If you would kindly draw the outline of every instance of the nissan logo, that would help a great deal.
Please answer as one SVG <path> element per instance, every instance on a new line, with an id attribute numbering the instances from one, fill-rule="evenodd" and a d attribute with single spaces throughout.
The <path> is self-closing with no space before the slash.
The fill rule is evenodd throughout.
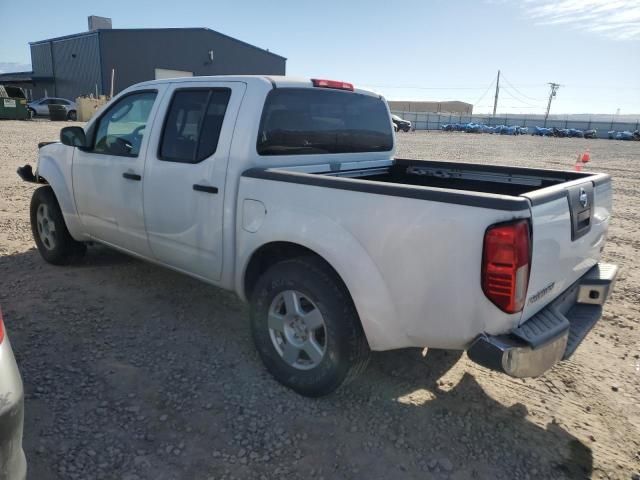
<path id="1" fill-rule="evenodd" d="M 588 204 L 588 196 L 584 188 L 580 188 L 579 193 L 579 201 L 583 208 L 587 208 Z"/>

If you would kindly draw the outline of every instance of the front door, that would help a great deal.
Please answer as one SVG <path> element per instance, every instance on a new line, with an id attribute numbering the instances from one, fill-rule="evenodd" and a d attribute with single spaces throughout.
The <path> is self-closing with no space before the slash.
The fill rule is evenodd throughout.
<path id="1" fill-rule="evenodd" d="M 72 175 L 75 202 L 80 218 L 88 233 L 96 239 L 144 256 L 151 256 L 144 227 L 142 200 L 144 165 L 148 142 L 147 125 L 151 125 L 158 104 L 157 100 L 166 85 L 152 90 L 136 91 L 119 98 L 101 115 L 87 132 L 89 147 L 82 149 L 76 148 L 74 152 Z"/>
<path id="2" fill-rule="evenodd" d="M 246 85 L 240 82 L 217 82 L 204 81 L 190 83 L 188 87 L 172 84 L 163 103 L 163 129 L 155 128 L 150 139 L 150 149 L 145 168 L 144 210 L 145 224 L 150 246 L 155 258 L 170 266 L 212 281 L 220 280 L 222 266 L 222 237 L 225 185 L 227 165 L 236 118 Z"/>

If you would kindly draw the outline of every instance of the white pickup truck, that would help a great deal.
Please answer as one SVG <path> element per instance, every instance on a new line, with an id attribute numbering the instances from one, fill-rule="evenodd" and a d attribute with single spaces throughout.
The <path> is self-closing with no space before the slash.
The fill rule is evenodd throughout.
<path id="1" fill-rule="evenodd" d="M 231 76 L 158 80 L 135 85 L 122 92 L 83 128 L 75 126 L 62 128 L 60 143 L 41 144 L 36 172 L 28 164 L 17 172 L 25 180 L 44 184 L 33 193 L 30 214 L 35 243 L 46 262 L 65 264 L 82 255 L 88 242 L 98 242 L 233 291 L 251 305 L 252 335 L 265 365 L 278 381 L 307 396 L 326 395 L 365 368 L 370 350 L 427 347 L 465 350 L 474 362 L 516 377 L 538 376 L 572 353 L 599 318 L 616 276 L 617 267 L 599 263 L 610 220 L 612 189 L 609 175 L 446 162 L 396 159 L 393 125 L 383 97 L 343 82 L 275 77 Z"/>

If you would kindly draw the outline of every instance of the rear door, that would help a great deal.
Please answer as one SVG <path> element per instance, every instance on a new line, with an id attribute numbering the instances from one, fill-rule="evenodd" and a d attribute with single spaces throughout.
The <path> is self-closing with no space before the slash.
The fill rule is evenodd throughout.
<path id="1" fill-rule="evenodd" d="M 532 252 L 531 271 L 526 304 L 523 312 L 522 321 L 529 318 L 545 306 L 575 282 L 599 261 L 607 232 L 612 203 L 612 192 L 611 183 L 607 176 L 596 181 L 588 179 L 578 180 L 536 191 L 525 195 L 532 201 Z"/>
<path id="2" fill-rule="evenodd" d="M 171 84 L 162 113 L 162 128 L 154 128 L 150 141 L 150 149 L 145 167 L 144 200 L 144 220 L 150 246 L 155 258 L 173 267 L 215 282 L 220 278 L 222 267 L 222 233 L 224 209 L 224 194 L 228 157 L 236 118 L 246 87 L 243 82 L 192 82 Z"/>

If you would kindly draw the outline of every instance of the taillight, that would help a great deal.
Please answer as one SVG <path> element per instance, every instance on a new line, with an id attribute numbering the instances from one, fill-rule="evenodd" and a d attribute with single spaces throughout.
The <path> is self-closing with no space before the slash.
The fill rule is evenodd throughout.
<path id="1" fill-rule="evenodd" d="M 2 311 L 0 308 L 0 345 L 3 341 L 4 337 L 4 328 Z"/>
<path id="2" fill-rule="evenodd" d="M 521 311 L 524 306 L 527 292 L 529 277 L 529 266 L 531 254 L 529 227 L 528 221 L 524 220 L 508 224 L 502 224 L 491 227 L 485 232 L 482 269 L 482 287 L 485 294 L 494 304 L 507 313 L 515 313 Z"/>
<path id="3" fill-rule="evenodd" d="M 337 89 L 354 91 L 354 86 L 350 83 L 340 81 L 320 79 L 312 79 L 313 86 L 315 87 Z"/>

